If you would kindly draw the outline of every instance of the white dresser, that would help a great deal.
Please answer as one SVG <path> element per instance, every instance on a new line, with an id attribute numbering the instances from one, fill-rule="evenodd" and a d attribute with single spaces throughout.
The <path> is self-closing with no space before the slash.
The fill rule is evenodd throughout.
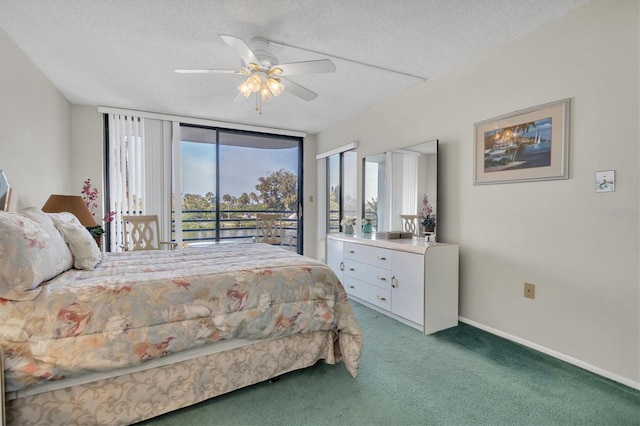
<path id="1" fill-rule="evenodd" d="M 459 249 L 457 245 L 438 243 L 426 244 L 423 239 L 375 240 L 375 234 L 354 235 L 330 234 L 327 238 L 327 263 L 338 276 L 352 299 L 428 334 L 458 325 L 458 277 Z"/>

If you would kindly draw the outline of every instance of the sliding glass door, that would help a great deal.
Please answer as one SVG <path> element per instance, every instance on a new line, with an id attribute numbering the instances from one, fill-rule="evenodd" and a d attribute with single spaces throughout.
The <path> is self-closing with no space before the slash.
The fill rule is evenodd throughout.
<path id="1" fill-rule="evenodd" d="M 176 229 L 182 241 L 191 244 L 231 241 L 240 242 L 251 242 L 256 234 L 256 213 L 269 212 L 281 215 L 285 234 L 285 244 L 292 244 L 297 252 L 301 246 L 302 223 L 299 206 L 301 182 L 301 138 L 184 125 L 180 126 L 180 179 L 174 181 L 180 182 L 179 192 L 174 190 L 174 213 L 179 209 L 180 214 L 174 214 L 173 238 L 177 241 Z"/>

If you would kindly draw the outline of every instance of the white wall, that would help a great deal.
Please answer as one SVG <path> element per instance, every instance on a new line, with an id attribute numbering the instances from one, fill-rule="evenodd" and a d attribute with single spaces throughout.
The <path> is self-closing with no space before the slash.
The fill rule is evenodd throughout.
<path id="1" fill-rule="evenodd" d="M 71 194 L 80 195 L 85 180 L 89 178 L 93 187 L 99 189 L 99 199 L 98 207 L 94 210 L 96 214 L 96 221 L 100 224 L 102 208 L 102 201 L 104 194 L 104 155 L 103 132 L 104 127 L 102 114 L 98 112 L 97 107 L 89 106 L 71 105 L 71 127 L 72 131 L 71 162 L 72 166 L 71 175 Z"/>
<path id="2" fill-rule="evenodd" d="M 7 35 L 4 31 L 0 28 L 0 56 L 2 63 L 0 67 L 0 169 L 4 170 L 11 185 L 17 193 L 20 206 L 33 206 L 42 207 L 51 193 L 68 193 L 71 188 L 71 106 L 66 99 Z"/>
<path id="3" fill-rule="evenodd" d="M 442 241 L 460 244 L 460 316 L 467 320 L 637 388 L 640 384 L 639 201 L 639 3 L 635 0 L 603 0 L 588 4 L 466 64 L 454 68 L 317 135 L 318 151 L 325 151 L 357 138 L 359 157 L 436 138 L 440 139 L 440 197 L 438 201 L 439 235 Z M 569 180 L 473 186 L 473 122 L 564 98 L 572 98 L 570 161 Z M 594 193 L 594 171 L 615 169 L 617 190 L 612 193 Z M 523 282 L 536 283 L 536 300 L 523 298 Z"/>

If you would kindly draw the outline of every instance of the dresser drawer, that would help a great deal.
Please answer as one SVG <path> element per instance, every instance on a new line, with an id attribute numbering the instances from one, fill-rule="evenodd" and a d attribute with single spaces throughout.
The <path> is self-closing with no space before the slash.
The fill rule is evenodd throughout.
<path id="1" fill-rule="evenodd" d="M 368 264 L 374 266 L 387 269 L 391 269 L 391 257 L 388 250 L 382 249 L 377 247 L 361 245 L 362 244 L 346 243 L 344 245 L 344 259 L 349 259 Z"/>
<path id="2" fill-rule="evenodd" d="M 344 282 L 344 287 L 348 294 L 376 306 L 389 311 L 391 307 L 391 294 L 390 290 L 379 288 L 381 287 L 374 286 L 351 277 L 345 276 Z"/>
<path id="3" fill-rule="evenodd" d="M 392 275 L 391 270 L 379 267 L 349 259 L 344 259 L 344 269 L 343 273 L 345 277 L 351 277 L 379 287 L 385 289 L 390 289 Z"/>

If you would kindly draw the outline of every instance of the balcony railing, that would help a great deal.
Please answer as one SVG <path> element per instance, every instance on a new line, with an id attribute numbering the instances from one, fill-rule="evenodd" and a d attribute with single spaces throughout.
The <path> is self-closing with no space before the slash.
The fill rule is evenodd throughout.
<path id="1" fill-rule="evenodd" d="M 251 242 L 257 234 L 256 223 L 256 213 L 278 213 L 282 215 L 284 235 L 284 244 L 297 244 L 298 238 L 298 217 L 297 212 L 288 210 L 221 210 L 217 212 L 209 210 L 182 210 L 182 240 L 187 243 L 200 243 L 216 241 L 216 221 L 219 213 L 220 220 L 219 241 Z M 175 227 L 175 218 L 172 217 L 172 241 L 176 240 Z"/>

